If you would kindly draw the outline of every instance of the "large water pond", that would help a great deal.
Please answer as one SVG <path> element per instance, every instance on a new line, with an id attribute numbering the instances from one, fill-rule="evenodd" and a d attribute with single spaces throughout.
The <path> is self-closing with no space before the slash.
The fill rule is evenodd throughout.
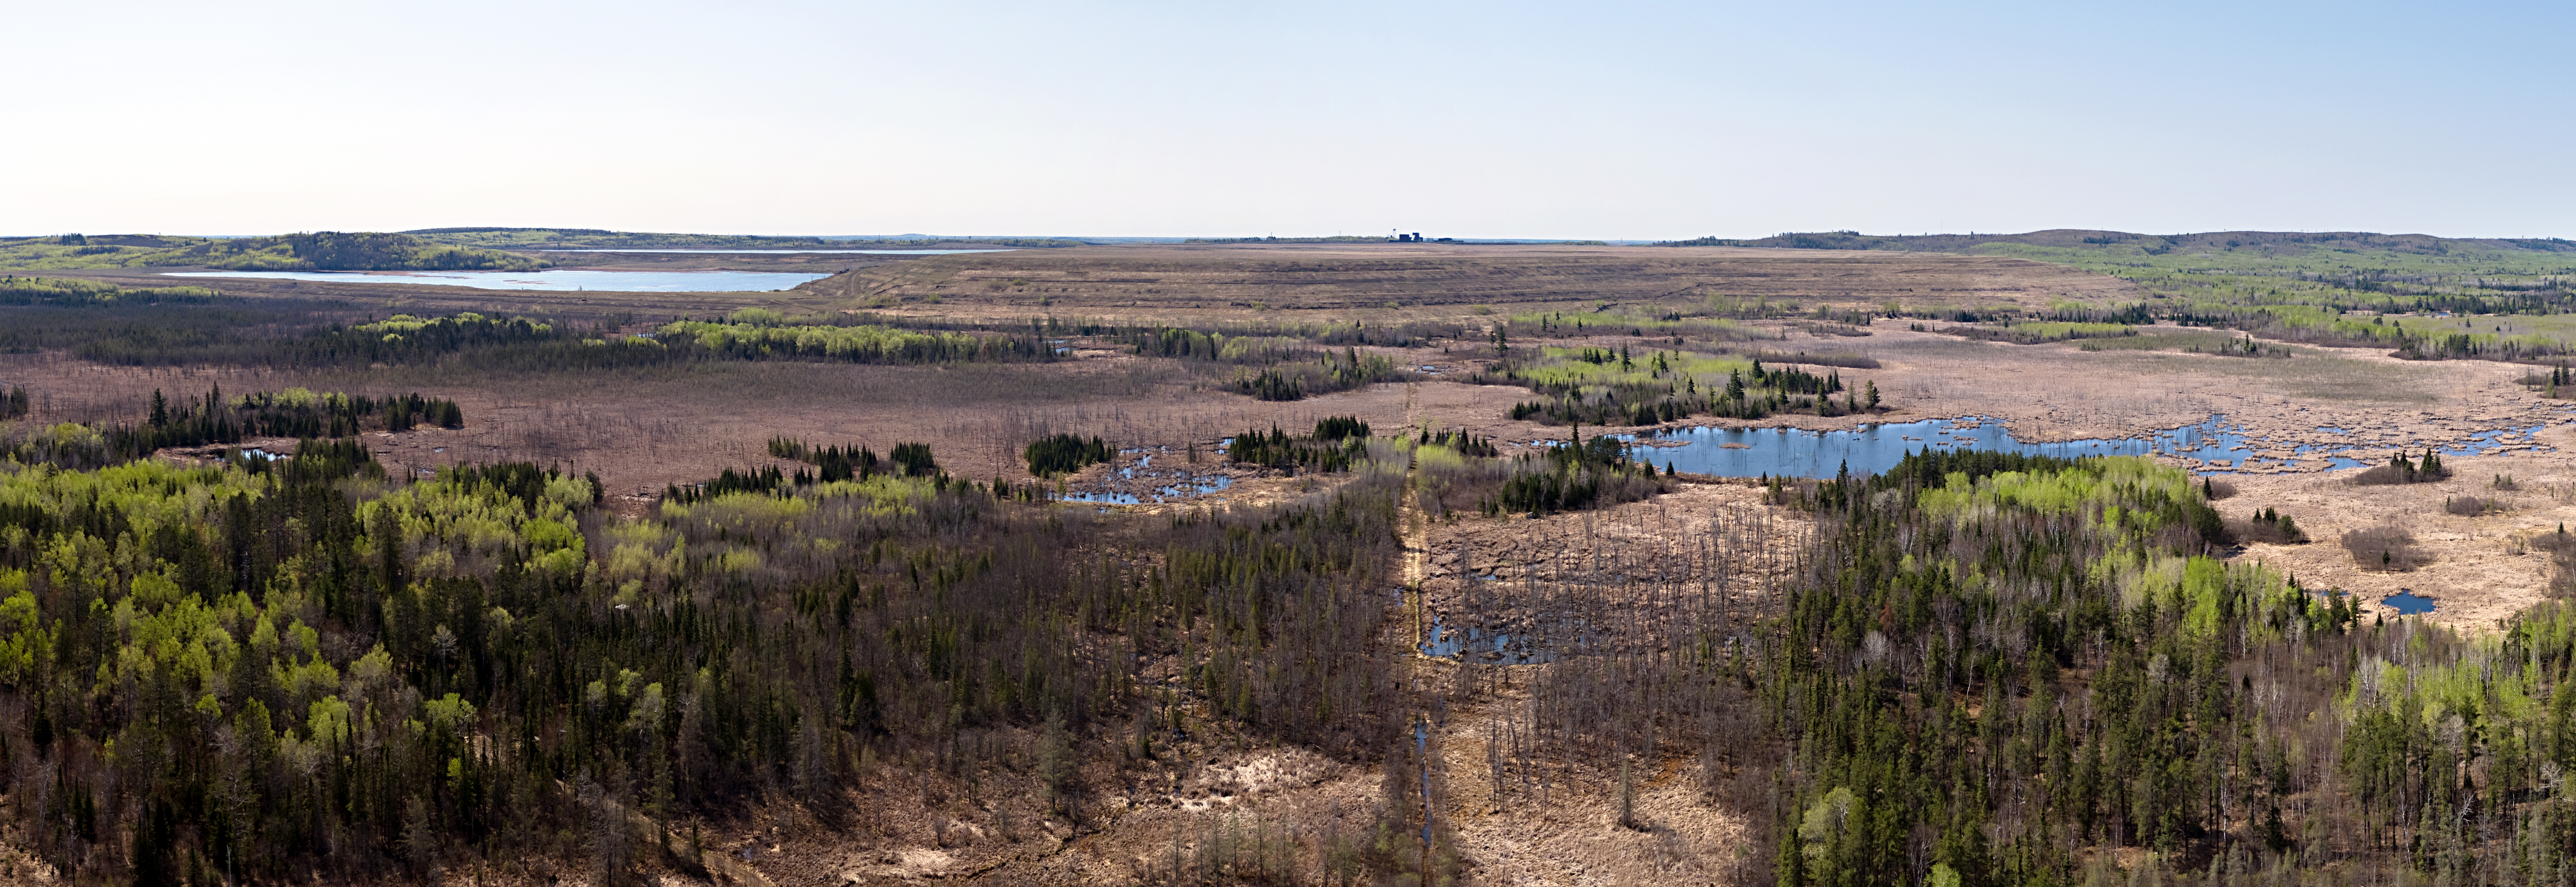
<path id="1" fill-rule="evenodd" d="M 1685 472 L 1731 477 L 1780 476 L 1830 478 L 1847 466 L 1852 473 L 1882 473 L 1894 467 L 1908 453 L 1930 449 L 1995 451 L 2068 458 L 2117 455 L 2158 455 L 2190 460 L 2201 472 L 2222 474 L 2259 470 L 2309 471 L 2359 467 L 2381 460 L 2386 450 L 2368 442 L 2349 447 L 2303 443 L 2292 446 L 2289 458 L 2265 458 L 2256 452 L 2276 448 L 2220 414 L 2202 422 L 2131 437 L 2044 442 L 2020 442 L 1998 421 L 1981 417 L 1867 425 L 1851 430 L 1817 432 L 1785 428 L 1731 428 L 1697 427 L 1618 437 L 1632 442 L 1634 457 Z M 2445 457 L 2500 454 L 2515 448 L 2546 451 L 2534 438 L 2546 425 L 2482 430 L 2462 441 L 2439 447 Z M 2341 434 L 2344 429 L 2320 428 L 2322 434 Z"/>
<path id="2" fill-rule="evenodd" d="M 829 275 L 813 273 L 715 271 L 615 271 L 549 270 L 533 271 L 296 272 L 292 271 L 244 271 L 168 272 L 163 276 L 182 277 L 281 279 L 337 282 L 441 285 L 500 290 L 642 292 L 720 292 L 785 290 Z"/>
<path id="3" fill-rule="evenodd" d="M 538 248 L 530 251 L 553 253 L 631 253 L 654 254 L 873 254 L 940 255 L 1013 251 L 1007 248 L 965 249 L 847 249 L 813 248 L 770 249 L 750 248 L 735 249 L 719 248 L 616 249 L 596 248 L 563 249 Z"/>

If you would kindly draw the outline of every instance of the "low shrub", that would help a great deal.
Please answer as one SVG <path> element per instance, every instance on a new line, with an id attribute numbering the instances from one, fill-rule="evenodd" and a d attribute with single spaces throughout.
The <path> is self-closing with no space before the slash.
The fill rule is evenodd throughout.
<path id="1" fill-rule="evenodd" d="M 2446 497 L 2444 509 L 2447 513 L 2462 516 L 2478 516 L 2489 512 L 2502 510 L 2502 503 L 2495 499 L 2482 499 L 2472 496 Z"/>
<path id="2" fill-rule="evenodd" d="M 2241 541 L 2277 544 L 2302 544 L 2311 540 L 2289 515 L 2282 514 L 2271 508 L 2257 510 L 2251 518 L 2243 521 L 2230 520 L 2225 523 L 2229 535 Z"/>
<path id="3" fill-rule="evenodd" d="M 2450 478 L 2453 474 L 2441 464 L 2438 453 L 2428 450 L 2420 460 L 2412 460 L 2402 451 L 2392 456 L 2391 463 L 2373 467 L 2352 478 L 2349 482 L 2356 485 L 2388 485 L 2433 482 Z"/>
<path id="4" fill-rule="evenodd" d="M 2353 558 L 2356 566 L 2366 570 L 2395 572 L 2413 570 L 2431 561 L 2430 554 L 2415 546 L 2416 539 L 2402 527 L 2384 524 L 2379 526 L 2346 531 L 2339 539 L 2341 544 Z"/>

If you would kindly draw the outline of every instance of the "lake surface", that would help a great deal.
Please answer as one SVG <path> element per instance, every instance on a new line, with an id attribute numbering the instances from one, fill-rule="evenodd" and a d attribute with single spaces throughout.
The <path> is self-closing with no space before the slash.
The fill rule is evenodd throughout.
<path id="1" fill-rule="evenodd" d="M 2437 606 L 2434 599 L 2417 595 L 2408 590 L 2401 589 L 2399 593 L 2382 598 L 2382 603 L 2401 614 L 2410 615 L 2419 615 L 2433 612 Z"/>
<path id="2" fill-rule="evenodd" d="M 1649 436 L 1619 435 L 1640 445 L 1631 450 L 1633 457 L 1686 472 L 1731 477 L 1777 476 L 1832 477 L 1846 465 L 1852 473 L 1882 473 L 1895 467 L 1907 454 L 1933 448 L 2011 452 L 2070 458 L 2094 456 L 2151 454 L 2161 442 L 2176 447 L 2199 443 L 2199 435 L 2159 432 L 2155 439 L 2139 438 L 2030 443 L 2016 441 L 2000 422 L 1976 418 L 1867 425 L 1853 430 L 1819 432 L 1785 428 L 1684 428 Z"/>
<path id="3" fill-rule="evenodd" d="M 379 283 L 457 286 L 499 290 L 638 292 L 721 292 L 785 290 L 829 275 L 812 273 L 714 271 L 689 272 L 548 270 L 536 271 L 309 272 L 258 271 L 169 272 L 162 276 L 187 277 L 283 279 L 354 283 Z"/>
<path id="4" fill-rule="evenodd" d="M 701 249 L 681 248 L 659 249 L 558 249 L 538 248 L 529 251 L 556 253 L 639 253 L 662 254 L 883 254 L 938 255 L 1013 251 L 1009 248 L 967 249 L 829 249 L 825 248 L 773 249 Z"/>
<path id="5" fill-rule="evenodd" d="M 2381 445 L 2297 444 L 2291 458 L 2264 458 L 2253 453 L 2275 447 L 2221 414 L 2204 421 L 2131 437 L 2036 443 L 2018 442 L 2000 422 L 1984 416 L 1869 425 L 1850 430 L 1818 432 L 1784 428 L 1730 428 L 1696 427 L 1617 437 L 1633 442 L 1633 457 L 1688 472 L 1730 477 L 1778 476 L 1831 478 L 1847 464 L 1853 473 L 1881 473 L 1894 467 L 1907 453 L 1933 449 L 1998 451 L 2067 458 L 2120 455 L 2160 455 L 2199 461 L 2201 473 L 2230 474 L 2259 469 L 2314 470 L 2364 467 L 2379 460 L 2357 458 L 2351 450 L 2377 450 Z M 2439 448 L 2445 457 L 2500 454 L 2515 446 L 2542 449 L 2535 436 L 2547 426 L 2476 431 L 2468 439 Z M 2320 427 L 2320 433 L 2341 433 L 2345 430 Z"/>

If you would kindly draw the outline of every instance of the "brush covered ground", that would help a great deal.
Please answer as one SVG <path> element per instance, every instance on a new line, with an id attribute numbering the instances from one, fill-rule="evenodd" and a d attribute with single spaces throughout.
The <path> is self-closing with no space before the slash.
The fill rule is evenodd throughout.
<path id="1" fill-rule="evenodd" d="M 147 421 L 155 391 L 422 393 L 458 404 L 461 428 L 359 424 L 363 461 L 260 472 L 218 446 L 167 450 L 119 503 L 157 553 L 73 570 L 82 551 L 7 543 L 32 611 L 0 628 L 54 650 L 1 677 L 11 878 L 33 882 L 864 883 L 1587 883 L 2068 882 L 2109 877 L 2390 880 L 2559 872 L 2563 814 L 2536 774 L 2559 759 L 2556 525 L 2576 511 L 2565 409 L 2518 364 L 2400 359 L 2387 347 L 2262 339 L 2272 353 L 2228 351 L 2240 334 L 2131 318 L 2113 338 L 1978 339 L 1970 331 L 2123 308 L 2139 284 L 2020 259 L 1765 249 L 1262 244 L 1076 248 L 890 260 L 784 294 L 558 294 L 226 281 L 223 300 L 19 305 L 0 385 L 31 393 L 11 431 Z M 1994 416 L 2025 441 L 2131 435 L 2228 415 L 2274 459 L 2203 504 L 2195 465 L 2124 465 L 2106 480 L 2052 464 L 1948 465 L 1923 477 L 1774 487 L 1540 456 L 1567 425 L 1509 416 L 1552 379 L 1589 398 L 1625 385 L 1718 387 L 1752 361 L 1876 386 L 1883 406 L 1657 422 L 1839 429 L 1867 422 Z M 1051 344 L 1043 356 L 905 361 L 715 350 L 608 359 L 686 317 L 762 331 L 850 325 Z M 1166 454 L 1193 449 L 1232 485 L 1188 500 L 1123 507 L 1049 502 L 1022 448 L 1057 431 Z M 462 311 L 545 319 L 563 338 L 438 353 L 296 350 L 311 330 Z M 774 438 L 872 449 L 927 443 L 943 470 L 675 503 L 664 492 L 733 472 L 821 470 L 770 449 Z M 2368 463 L 2531 424 L 2551 451 L 2445 458 L 2448 480 L 2358 486 L 2343 472 L 2278 468 L 2298 444 L 2334 444 Z M 269 514 L 168 517 L 250 490 L 354 507 L 228 574 L 187 572 L 196 545 L 226 551 Z M 1345 467 L 1221 465 L 1218 442 L 1277 427 L 1300 437 L 1333 416 L 1374 429 Z M 1521 455 L 1617 494 L 1568 507 L 1498 508 Z M 2387 525 L 2415 537 L 2412 570 L 2378 569 L 2336 540 Z M 17 470 L 5 500 L 69 512 L 82 475 Z M 2291 515 L 2313 542 L 2287 545 L 2224 532 L 2264 508 Z M 1180 328 L 1220 344 L 1213 358 L 1137 347 L 1133 331 Z M 1434 631 L 1522 637 L 1448 658 L 1418 655 Z M 2377 599 L 2405 587 L 2440 602 L 2429 620 L 2396 620 Z M 205 612 L 166 658 L 146 643 L 193 600 Z M 1266 371 L 1309 383 L 1296 400 L 1262 400 L 1243 384 Z M 1134 454 L 1060 478 L 1068 489 L 1104 488 Z M 517 462 L 551 478 L 480 482 L 460 468 Z M 83 622 L 82 594 L 130 616 Z M 212 770 L 153 769 L 202 748 Z M 265 740 L 242 714 L 255 699 L 273 714 Z M 144 287 L 150 277 L 111 270 L 80 278 Z"/>

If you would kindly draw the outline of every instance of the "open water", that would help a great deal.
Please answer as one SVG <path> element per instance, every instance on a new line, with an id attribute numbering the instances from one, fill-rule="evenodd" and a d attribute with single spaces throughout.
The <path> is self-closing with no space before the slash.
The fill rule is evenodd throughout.
<path id="1" fill-rule="evenodd" d="M 1853 474 L 1880 473 L 1893 468 L 1906 454 L 1931 449 L 1997 451 L 2068 458 L 2120 455 L 2161 455 L 2200 460 L 2206 473 L 2223 474 L 2266 468 L 2309 470 L 2363 467 L 2376 461 L 2357 458 L 2343 446 L 2303 444 L 2292 447 L 2295 457 L 2267 459 L 2253 454 L 2273 446 L 2221 414 L 2201 422 L 2129 437 L 2031 443 L 2016 440 L 2001 422 L 1984 417 L 1864 425 L 1856 429 L 1818 432 L 1784 428 L 1739 428 L 1691 427 L 1641 435 L 1618 435 L 1633 444 L 1633 457 L 1686 472 L 1731 477 L 1833 477 L 1846 466 Z M 2440 448 L 2445 457 L 2506 453 L 2511 447 L 2538 447 L 2535 436 L 2548 426 L 2501 428 L 2473 433 L 2468 440 Z M 2355 447 L 2368 451 L 2383 445 L 2364 443 Z M 2319 428 L 2320 433 L 2339 433 L 2343 429 Z"/>

